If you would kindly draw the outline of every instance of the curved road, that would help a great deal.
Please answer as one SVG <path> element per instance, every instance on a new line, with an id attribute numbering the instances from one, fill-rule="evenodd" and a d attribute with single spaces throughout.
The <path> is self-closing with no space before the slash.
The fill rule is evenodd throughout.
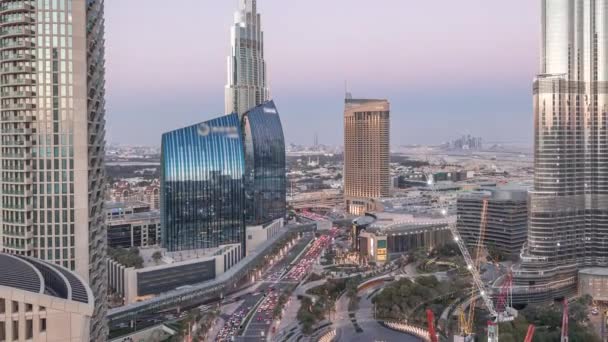
<path id="1" fill-rule="evenodd" d="M 336 304 L 336 316 L 334 320 L 335 326 L 338 333 L 338 341 L 351 342 L 388 342 L 392 341 L 409 342 L 421 342 L 419 338 L 383 327 L 373 319 L 373 305 L 370 298 L 366 298 L 378 287 L 374 287 L 359 293 L 360 297 L 359 309 L 356 313 L 356 319 L 358 324 L 363 331 L 357 334 L 348 314 L 348 298 L 345 294 L 340 298 Z"/>

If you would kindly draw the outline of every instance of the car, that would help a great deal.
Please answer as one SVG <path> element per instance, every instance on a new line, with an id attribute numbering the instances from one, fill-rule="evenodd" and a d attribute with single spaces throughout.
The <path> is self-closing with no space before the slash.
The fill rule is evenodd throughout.
<path id="1" fill-rule="evenodd" d="M 594 308 L 591 312 L 593 316 L 594 315 L 598 315 L 599 313 L 599 311 L 598 310 Z"/>

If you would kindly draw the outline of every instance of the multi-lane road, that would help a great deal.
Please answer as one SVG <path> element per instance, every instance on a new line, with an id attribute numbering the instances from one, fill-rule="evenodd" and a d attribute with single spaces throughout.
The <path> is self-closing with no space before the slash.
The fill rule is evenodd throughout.
<path id="1" fill-rule="evenodd" d="M 263 330 L 266 335 L 272 321 L 272 311 L 270 311 L 270 319 L 258 320 L 258 309 L 257 305 L 261 300 L 269 297 L 270 292 L 280 293 L 289 286 L 298 283 L 291 281 L 281 281 L 281 277 L 290 269 L 290 266 L 303 251 L 313 238 L 312 233 L 304 233 L 304 235 L 286 255 L 266 271 L 262 275 L 260 279 L 261 284 L 253 292 L 225 298 L 228 301 L 242 301 L 241 305 L 236 309 L 232 315 L 223 318 L 226 323 L 214 340 L 220 342 L 236 340 L 237 341 L 259 341 Z M 248 325 L 244 321 L 252 310 L 256 310 Z M 245 328 L 244 336 L 237 336 Z M 254 336 L 247 335 L 252 333 Z M 273 290 L 269 291 L 272 286 Z"/>

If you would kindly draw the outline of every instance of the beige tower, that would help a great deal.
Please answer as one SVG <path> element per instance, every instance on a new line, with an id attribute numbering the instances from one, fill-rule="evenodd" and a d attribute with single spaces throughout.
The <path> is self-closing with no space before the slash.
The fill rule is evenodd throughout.
<path id="1" fill-rule="evenodd" d="M 368 211 L 376 210 L 375 200 L 389 195 L 390 129 L 390 121 L 389 117 L 390 105 L 387 100 L 355 99 L 347 98 L 345 102 L 344 123 L 344 194 L 347 211 L 355 215 L 360 215 Z"/>

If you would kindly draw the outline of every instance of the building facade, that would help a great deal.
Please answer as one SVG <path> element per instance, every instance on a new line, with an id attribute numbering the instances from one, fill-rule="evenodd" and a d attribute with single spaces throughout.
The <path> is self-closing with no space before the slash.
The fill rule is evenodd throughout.
<path id="1" fill-rule="evenodd" d="M 607 0 L 542 0 L 542 39 L 540 73 L 534 81 L 535 173 L 534 190 L 530 195 L 530 216 L 528 240 L 522 258 L 522 267 L 515 272 L 514 283 L 520 287 L 520 297 L 514 291 L 514 301 L 545 301 L 575 294 L 577 284 L 577 272 L 581 267 L 608 267 L 608 128 L 606 121 L 608 102 L 608 23 L 606 16 Z"/>
<path id="2" fill-rule="evenodd" d="M 242 119 L 243 135 L 246 167 L 245 174 L 246 220 L 247 225 L 263 225 L 286 216 L 286 160 L 285 144 L 281 121 L 276 107 L 273 101 L 269 101 L 246 112 Z"/>
<path id="3" fill-rule="evenodd" d="M 352 214 L 361 215 L 368 211 L 376 210 L 375 200 L 390 195 L 390 175 L 389 171 L 390 155 L 390 105 L 388 101 L 382 100 L 350 99 L 345 100 L 344 125 L 344 194 L 347 211 Z"/>
<path id="4" fill-rule="evenodd" d="M 264 57 L 264 36 L 261 26 L 261 17 L 257 10 L 257 0 L 240 0 L 240 9 L 234 14 L 234 24 L 231 28 L 231 52 L 227 60 L 227 83 L 225 89 L 225 113 L 237 113 L 241 115 L 252 108 L 265 102 L 270 99 L 270 93 L 267 85 L 266 68 Z"/>
<path id="5" fill-rule="evenodd" d="M 161 171 L 161 218 L 163 246 L 170 251 L 211 248 L 224 244 L 240 243 L 244 245 L 245 226 L 244 217 L 245 212 L 244 183 L 245 163 L 239 116 L 235 114 L 231 114 L 191 126 L 163 134 L 162 138 Z"/>
<path id="6" fill-rule="evenodd" d="M 478 245 L 481 226 L 484 201 L 488 201 L 485 219 L 486 223 L 483 245 L 489 250 L 493 249 L 507 257 L 517 260 L 527 236 L 528 211 L 527 206 L 527 190 L 505 189 L 489 189 L 459 195 L 457 201 L 457 229 L 469 248 L 474 249 Z"/>
<path id="7" fill-rule="evenodd" d="M 61 266 L 29 257 L 12 255 L 0 253 L 0 321 L 0 341 L 25 341 L 48 342 L 63 341 L 67 342 L 100 341 L 90 336 L 91 329 L 90 324 L 94 309 L 94 300 L 92 291 L 86 282 L 76 274 Z"/>
<path id="8" fill-rule="evenodd" d="M 237 264 L 246 255 L 239 244 L 231 244 L 212 249 L 170 252 L 159 248 L 145 248 L 140 250 L 144 263 L 143 268 L 137 269 L 132 267 L 128 268 L 114 260 L 108 259 L 108 280 L 110 289 L 125 299 L 125 304 L 130 304 L 142 300 L 148 299 L 157 295 L 186 286 L 189 286 L 212 280 L 223 274 Z M 157 251 L 162 253 L 162 259 L 155 261 L 151 256 Z"/>
<path id="9" fill-rule="evenodd" d="M 161 232 L 160 211 L 151 209 L 149 204 L 141 202 L 132 202 L 122 203 L 113 202 L 106 203 L 107 241 L 108 248 L 150 247 L 159 245 L 161 241 Z"/>
<path id="10" fill-rule="evenodd" d="M 275 226 L 277 221 L 282 225 L 286 212 L 285 146 L 280 118 L 273 101 L 268 101 L 246 112 L 240 117 L 235 113 L 164 134 L 162 142 L 161 171 L 161 221 L 163 246 L 170 251 L 218 247 L 223 244 L 241 243 L 245 251 L 245 226 Z"/>
<path id="11" fill-rule="evenodd" d="M 103 197 L 105 181 L 104 166 L 105 141 L 104 76 L 104 25 L 102 0 L 77 0 L 33 1 L 3 1 L 0 5 L 0 186 L 2 191 L 0 251 L 38 258 L 61 265 L 75 271 L 90 284 L 97 302 L 91 325 L 91 339 L 104 340 L 107 334 L 105 319 L 106 302 L 105 277 L 105 236 Z"/>

